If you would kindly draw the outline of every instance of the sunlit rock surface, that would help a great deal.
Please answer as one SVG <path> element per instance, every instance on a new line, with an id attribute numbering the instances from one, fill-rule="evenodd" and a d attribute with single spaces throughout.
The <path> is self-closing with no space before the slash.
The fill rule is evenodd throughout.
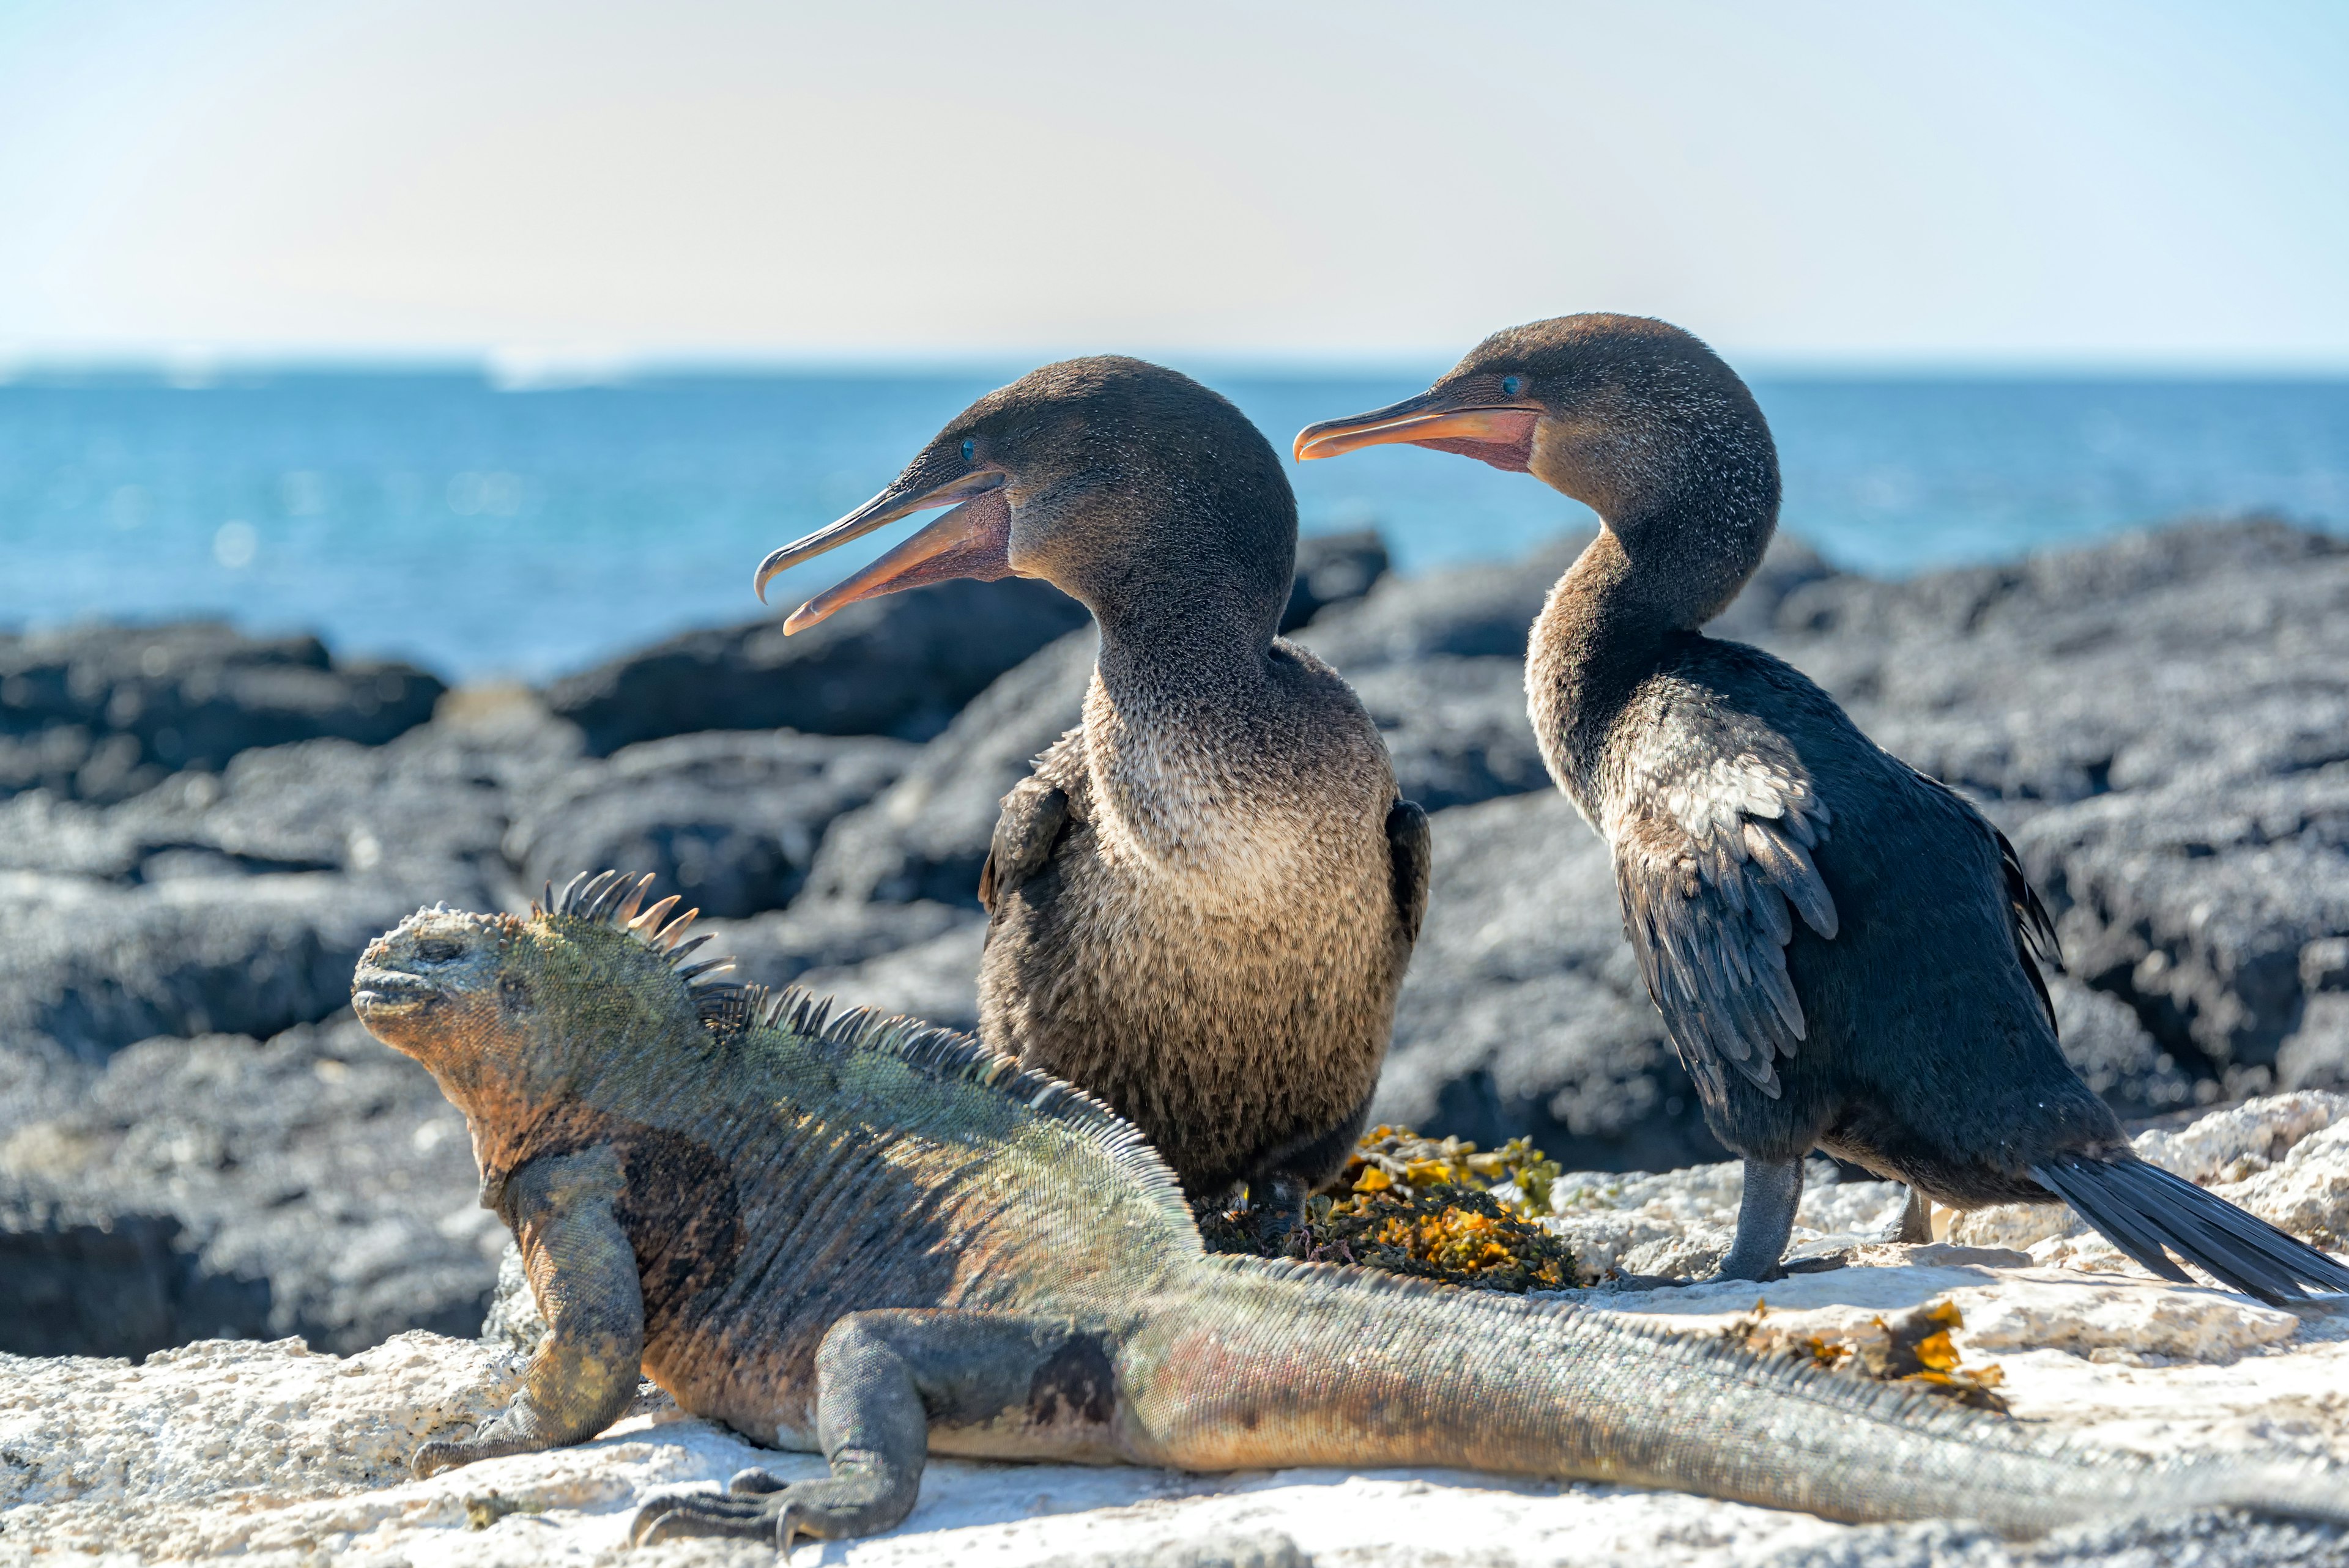
<path id="1" fill-rule="evenodd" d="M 259 1565 L 770 1563 L 767 1548 L 681 1542 L 624 1557 L 620 1548 L 636 1500 L 655 1488 L 721 1482 L 750 1464 L 795 1479 L 819 1473 L 816 1459 L 761 1450 L 647 1392 L 626 1418 L 593 1444 L 409 1480 L 404 1460 L 419 1441 L 468 1429 L 510 1398 L 536 1325 L 512 1264 L 482 1340 L 408 1333 L 347 1359 L 309 1352 L 300 1342 L 209 1342 L 128 1361 L 0 1359 L 0 1566 L 234 1558 Z M 1143 1470 L 940 1462 L 932 1464 L 916 1512 L 897 1532 L 866 1542 L 802 1547 L 795 1562 L 1134 1568 L 1594 1564 L 1644 1568 L 1999 1568 L 2033 1564 L 2249 1568 L 2349 1560 L 2349 1536 L 2216 1517 L 2084 1527 L 2036 1543 L 2002 1543 L 1962 1522 L 1864 1528 L 1674 1494 L 1506 1480 L 1453 1471 L 1294 1471 L 1200 1477 Z M 1869 1242 L 1899 1194 L 1886 1183 L 1812 1184 L 1797 1240 L 1849 1262 L 1761 1285 L 1744 1281 L 1577 1293 L 1577 1300 L 1678 1333 L 1736 1336 L 1761 1348 L 1869 1344 L 1907 1315 L 1954 1308 L 1960 1371 L 1993 1387 L 2016 1418 L 2138 1452 L 2266 1449 L 2349 1465 L 2349 1302 L 2270 1307 L 2222 1290 L 2170 1286 L 2120 1261 L 2064 1266 L 2001 1246 Z M 2223 1190 L 2332 1191 L 2349 1179 L 2349 1102 L 2297 1094 L 2252 1102 L 2138 1142 Z M 1715 1166 L 1661 1175 L 1569 1174 L 1557 1183 L 1554 1225 L 1587 1255 L 1682 1256 L 1701 1274 L 1735 1208 L 1737 1168 Z"/>

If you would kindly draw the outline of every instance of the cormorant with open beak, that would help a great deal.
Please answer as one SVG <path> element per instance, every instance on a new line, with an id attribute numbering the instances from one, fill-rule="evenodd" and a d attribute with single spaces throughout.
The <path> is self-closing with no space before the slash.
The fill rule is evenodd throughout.
<path id="1" fill-rule="evenodd" d="M 1396 995 L 1424 907 L 1430 851 L 1424 813 L 1400 798 L 1383 741 L 1350 688 L 1321 661 L 1275 634 L 1294 573 L 1296 504 L 1275 452 L 1237 407 L 1185 376 L 1126 357 L 1096 357 L 1050 365 L 979 400 L 951 421 L 881 494 L 832 525 L 773 553 L 758 570 L 760 590 L 781 570 L 919 510 L 953 508 L 865 569 L 794 612 L 784 625 L 795 631 L 856 600 L 951 577 L 1047 579 L 1089 607 L 1102 640 L 1081 719 L 1006 798 L 978 892 L 991 916 L 980 977 L 981 1036 L 995 1049 L 1088 1088 L 1136 1124 L 1162 1150 L 1195 1202 L 1224 1199 L 1241 1181 L 1285 1228 L 1311 1188 L 1340 1170 L 1362 1125 L 1390 1038 Z"/>
<path id="2" fill-rule="evenodd" d="M 1745 1194 L 1723 1277 L 1767 1278 L 1781 1259 L 1800 1197 L 1803 1159 L 1815 1146 L 1911 1185 L 1896 1238 L 1925 1241 L 1925 1198 L 1963 1210 L 1998 1202 L 2063 1201 L 2155 1274 L 2186 1282 L 2171 1253 L 2236 1287 L 2271 1300 L 2349 1287 L 2349 1269 L 2205 1191 L 2137 1158 L 2114 1115 L 2065 1063 L 2035 959 L 2055 960 L 2054 933 L 2010 844 L 1966 799 L 1873 745 L 1824 691 L 1778 658 L 1700 632 L 1757 569 L 1775 528 L 1781 490 L 1775 446 L 1762 414 L 1740 377 L 1692 335 L 1654 320 L 1587 314 L 1495 333 L 1424 393 L 1369 414 L 1309 426 L 1294 443 L 1300 460 L 1397 441 L 1464 455 L 1534 477 L 1597 511 L 1603 529 L 1551 593 L 1530 637 L 1526 679 L 1533 726 L 1553 779 L 1611 846 L 1624 927 L 1714 1135 L 1744 1158 Z"/>

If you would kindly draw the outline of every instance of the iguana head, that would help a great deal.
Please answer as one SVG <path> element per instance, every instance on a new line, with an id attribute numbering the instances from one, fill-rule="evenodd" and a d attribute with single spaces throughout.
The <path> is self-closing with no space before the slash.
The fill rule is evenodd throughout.
<path id="1" fill-rule="evenodd" d="M 422 1063 L 469 1117 L 498 1117 L 537 1106 L 582 1078 L 675 1050 L 698 1037 L 711 987 L 695 987 L 697 977 L 730 966 L 730 960 L 684 963 L 707 936 L 679 944 L 695 911 L 668 920 L 676 896 L 638 912 L 653 877 L 632 882 L 609 872 L 578 880 L 525 918 L 436 908 L 419 911 L 367 946 L 353 976 L 353 1005 L 362 1022 L 380 1040 Z"/>

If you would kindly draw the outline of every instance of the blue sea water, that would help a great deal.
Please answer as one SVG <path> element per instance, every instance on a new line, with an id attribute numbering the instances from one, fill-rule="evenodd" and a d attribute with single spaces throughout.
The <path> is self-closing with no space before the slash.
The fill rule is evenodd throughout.
<path id="1" fill-rule="evenodd" d="M 750 573 L 766 551 L 842 513 L 880 488 L 947 418 L 1018 367 L 1002 374 L 667 375 L 602 387 L 511 392 L 475 374 L 281 372 L 234 377 L 193 389 L 149 375 L 52 375 L 0 385 L 0 627 L 108 617 L 222 614 L 252 629 L 317 629 L 337 650 L 403 655 L 460 678 L 546 677 L 682 627 L 755 615 Z M 2271 510 L 2324 527 L 2349 527 L 2349 381 L 1760 378 L 1754 384 L 1783 451 L 1786 526 L 1842 565 L 1880 573 L 2009 556 L 2189 513 Z M 1527 478 L 1412 449 L 1383 449 L 1291 469 L 1307 531 L 1378 524 L 1404 570 L 1512 555 L 1588 515 Z M 1431 366 L 1382 374 L 1202 374 L 1242 406 L 1281 450 L 1302 423 L 1381 405 L 1424 386 Z M 770 595 L 786 608 L 894 542 L 911 523 L 798 570 Z"/>

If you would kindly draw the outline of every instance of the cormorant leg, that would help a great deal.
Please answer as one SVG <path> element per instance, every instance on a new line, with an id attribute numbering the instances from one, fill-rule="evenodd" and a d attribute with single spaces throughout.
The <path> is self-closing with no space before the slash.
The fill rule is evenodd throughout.
<path id="1" fill-rule="evenodd" d="M 1912 1185 L 1907 1188 L 1902 1210 L 1884 1229 L 1879 1237 L 1882 1242 L 1916 1244 L 1930 1242 L 1930 1203 L 1919 1189 Z"/>
<path id="2" fill-rule="evenodd" d="M 1749 1157 L 1744 1161 L 1744 1185 L 1734 1243 L 1719 1268 L 1717 1278 L 1764 1280 L 1776 1275 L 1791 1233 L 1805 1180 L 1801 1158 L 1775 1162 Z"/>
<path id="3" fill-rule="evenodd" d="M 1263 1250 L 1268 1253 L 1281 1253 L 1289 1237 L 1301 1222 L 1311 1184 L 1295 1172 L 1283 1172 L 1271 1176 L 1264 1186 L 1259 1204 L 1264 1213 L 1257 1226 Z"/>

